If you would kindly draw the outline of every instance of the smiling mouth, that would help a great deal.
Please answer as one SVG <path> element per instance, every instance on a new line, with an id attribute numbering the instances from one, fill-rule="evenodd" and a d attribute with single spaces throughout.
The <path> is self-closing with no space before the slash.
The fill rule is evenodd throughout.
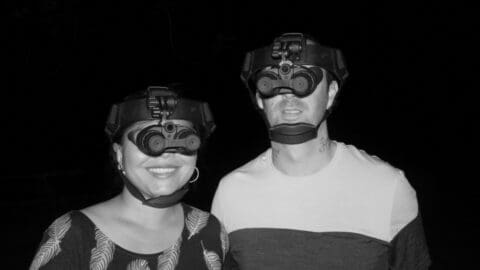
<path id="1" fill-rule="evenodd" d="M 154 176 L 160 178 L 164 178 L 168 177 L 172 175 L 176 172 L 177 168 L 175 167 L 154 167 L 152 168 L 148 168 L 147 171 Z"/>
<path id="2" fill-rule="evenodd" d="M 297 117 L 302 113 L 302 110 L 295 108 L 287 108 L 282 110 L 282 114 L 283 116 L 288 118 Z"/>
<path id="3" fill-rule="evenodd" d="M 283 112 L 285 114 L 297 114 L 301 113 L 301 111 L 297 109 L 284 109 Z"/>
<path id="4" fill-rule="evenodd" d="M 283 109 L 281 112 L 281 116 L 284 121 L 297 121 L 300 117 L 302 114 L 302 110 L 301 110 L 294 108 L 286 108 L 288 109 Z"/>

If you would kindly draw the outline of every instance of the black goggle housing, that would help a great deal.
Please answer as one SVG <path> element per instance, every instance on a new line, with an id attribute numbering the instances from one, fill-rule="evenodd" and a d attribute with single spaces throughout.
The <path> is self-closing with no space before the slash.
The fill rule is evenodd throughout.
<path id="1" fill-rule="evenodd" d="M 320 67 L 305 68 L 301 66 L 297 66 L 290 63 L 282 63 L 276 70 L 276 72 L 268 70 L 262 70 L 255 74 L 255 78 L 253 81 L 258 92 L 264 98 L 272 97 L 279 94 L 292 93 L 300 97 L 307 96 L 313 92 L 318 84 L 323 80 L 323 72 Z"/>
<path id="2" fill-rule="evenodd" d="M 336 79 L 341 87 L 348 76 L 348 74 L 341 51 L 337 49 L 323 46 L 311 40 L 307 40 L 302 33 L 286 33 L 275 39 L 272 45 L 255 50 L 248 53 L 245 58 L 241 76 L 242 79 L 253 95 L 257 90 L 263 98 L 268 98 L 278 94 L 292 93 L 300 97 L 307 96 L 311 94 L 322 80 L 324 76 L 322 69 L 331 74 Z"/>
<path id="3" fill-rule="evenodd" d="M 115 104 L 112 107 L 107 122 L 105 130 L 107 134 L 112 141 L 117 141 L 126 128 L 139 121 L 158 120 L 159 124 L 147 126 L 139 131 L 132 131 L 127 134 L 128 139 L 134 143 L 144 154 L 151 156 L 158 156 L 165 152 L 177 152 L 190 155 L 193 154 L 200 148 L 202 140 L 205 140 L 215 130 L 215 124 L 208 103 L 188 99 L 180 98 L 177 93 L 171 90 L 167 87 L 155 86 L 150 86 L 143 94 L 136 98 L 128 99 L 121 103 Z M 191 123 L 192 127 L 175 123 L 168 120 L 183 120 Z"/>
<path id="4" fill-rule="evenodd" d="M 127 134 L 129 140 L 137 146 L 144 154 L 155 157 L 167 152 L 181 153 L 187 155 L 194 155 L 201 145 L 201 140 L 196 131 L 189 127 L 177 124 L 173 122 L 166 122 L 156 125 L 148 126 L 139 131 L 132 131 Z"/>

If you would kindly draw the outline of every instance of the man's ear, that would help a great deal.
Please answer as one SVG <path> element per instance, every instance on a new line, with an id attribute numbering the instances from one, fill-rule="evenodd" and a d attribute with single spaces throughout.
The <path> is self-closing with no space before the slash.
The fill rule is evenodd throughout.
<path id="1" fill-rule="evenodd" d="M 330 108 L 334 102 L 336 96 L 338 92 L 339 88 L 337 81 L 333 80 L 334 81 L 331 81 L 328 87 L 328 98 L 327 109 L 331 109 Z"/>
<path id="2" fill-rule="evenodd" d="M 255 97 L 258 107 L 263 110 L 264 109 L 263 102 L 262 98 L 261 98 L 259 93 L 257 91 L 255 94 Z"/>

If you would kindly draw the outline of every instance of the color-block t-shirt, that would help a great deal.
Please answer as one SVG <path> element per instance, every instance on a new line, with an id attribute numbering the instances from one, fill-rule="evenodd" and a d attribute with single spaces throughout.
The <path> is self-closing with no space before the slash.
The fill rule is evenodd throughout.
<path id="1" fill-rule="evenodd" d="M 338 270 L 403 269 L 427 269 L 430 261 L 417 204 L 416 194 L 402 172 L 379 159 L 352 146 L 337 142 L 337 147 L 333 158 L 325 168 L 311 175 L 299 177 L 288 176 L 275 169 L 271 159 L 271 148 L 250 162 L 224 177 L 218 187 L 212 206 L 212 212 L 225 226 L 230 238 L 230 250 L 225 263 L 227 269 L 321 269 Z"/>

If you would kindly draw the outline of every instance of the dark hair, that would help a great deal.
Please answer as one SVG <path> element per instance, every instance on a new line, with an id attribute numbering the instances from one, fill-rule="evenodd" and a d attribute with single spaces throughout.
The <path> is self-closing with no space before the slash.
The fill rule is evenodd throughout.
<path id="1" fill-rule="evenodd" d="M 325 80 L 326 78 L 327 88 L 331 83 L 332 81 L 336 81 L 336 78 L 328 71 L 324 72 L 326 73 Z"/>

